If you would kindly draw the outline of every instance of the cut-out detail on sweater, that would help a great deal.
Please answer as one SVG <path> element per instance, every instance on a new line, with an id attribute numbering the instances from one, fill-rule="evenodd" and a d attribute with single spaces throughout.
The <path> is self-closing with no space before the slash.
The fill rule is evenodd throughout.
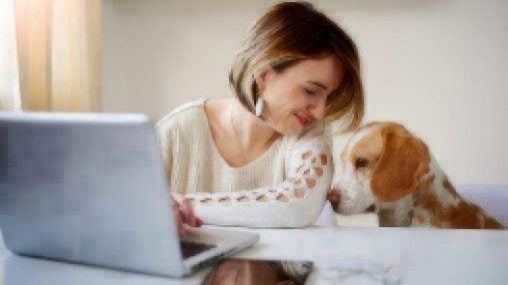
<path id="1" fill-rule="evenodd" d="M 240 194 L 236 193 L 230 193 L 226 194 L 222 193 L 219 197 L 211 193 L 199 193 L 202 197 L 196 201 L 203 205 L 208 205 L 215 203 L 226 206 L 232 205 L 233 201 L 237 203 L 244 203 L 253 202 L 264 203 L 272 201 L 277 201 L 286 203 L 295 198 L 300 199 L 304 198 L 308 192 L 314 190 L 317 184 L 319 179 L 323 179 L 324 169 L 328 163 L 328 157 L 324 154 L 320 152 L 316 154 L 313 150 L 308 150 L 301 155 L 301 160 L 294 173 L 289 173 L 288 177 L 284 183 L 275 188 L 270 188 L 263 191 L 258 190 L 254 191 L 244 191 Z"/>
<path id="2" fill-rule="evenodd" d="M 229 203 L 231 202 L 231 198 L 226 196 L 226 197 L 219 198 L 219 203 Z"/>
<path id="3" fill-rule="evenodd" d="M 316 180 L 312 179 L 306 179 L 307 187 L 308 185 L 309 189 L 311 189 L 315 187 L 316 185 Z"/>
<path id="4" fill-rule="evenodd" d="M 204 198 L 205 199 L 201 199 L 199 202 L 199 203 L 204 204 L 208 204 L 212 202 L 212 199 L 210 198 Z"/>
<path id="5" fill-rule="evenodd" d="M 256 198 L 256 200 L 260 202 L 265 202 L 269 201 L 268 197 L 266 195 L 262 195 Z"/>
<path id="6" fill-rule="evenodd" d="M 308 151 L 303 154 L 302 155 L 302 159 L 305 160 L 311 156 L 312 155 L 312 151 Z"/>
<path id="7" fill-rule="evenodd" d="M 282 194 L 280 194 L 277 196 L 277 200 L 285 203 L 289 202 L 289 200 L 286 195 Z"/>
<path id="8" fill-rule="evenodd" d="M 238 198 L 237 199 L 238 202 L 248 202 L 251 200 L 245 195 L 243 195 Z"/>
<path id="9" fill-rule="evenodd" d="M 302 189 L 295 189 L 295 197 L 299 198 L 303 198 L 305 195 L 305 191 Z"/>
<path id="10" fill-rule="evenodd" d="M 321 164 L 324 165 L 326 165 L 328 160 L 328 157 L 326 155 L 322 154 L 323 155 L 320 155 L 321 160 Z"/>

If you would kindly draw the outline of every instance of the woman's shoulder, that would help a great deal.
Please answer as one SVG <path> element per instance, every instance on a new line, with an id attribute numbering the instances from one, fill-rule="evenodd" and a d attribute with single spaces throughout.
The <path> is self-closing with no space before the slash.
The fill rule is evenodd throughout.
<path id="1" fill-rule="evenodd" d="M 196 115 L 202 110 L 205 103 L 205 99 L 201 98 L 201 99 L 194 100 L 181 105 L 177 107 L 170 112 L 161 119 L 160 120 L 157 124 L 158 125 L 166 123 L 172 121 L 188 117 L 189 116 Z"/>
<path id="2" fill-rule="evenodd" d="M 198 99 L 186 103 L 179 106 L 170 112 L 161 119 L 156 125 L 157 129 L 165 125 L 170 125 L 176 122 L 186 122 L 192 121 L 196 118 L 199 117 L 203 109 L 205 99 Z"/>

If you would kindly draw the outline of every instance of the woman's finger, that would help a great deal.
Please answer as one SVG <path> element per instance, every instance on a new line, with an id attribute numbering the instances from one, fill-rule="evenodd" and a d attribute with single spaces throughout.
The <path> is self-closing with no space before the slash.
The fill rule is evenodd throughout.
<path id="1" fill-rule="evenodd" d="M 179 236 L 184 236 L 187 234 L 187 230 L 185 229 L 184 222 L 182 218 L 182 212 L 180 209 L 176 212 L 175 216 L 177 220 L 177 224 L 178 228 Z"/>
<path id="2" fill-rule="evenodd" d="M 191 200 L 185 199 L 182 202 L 183 206 L 185 210 L 185 222 L 191 226 L 196 227 L 198 227 L 199 226 L 190 201 Z"/>
<path id="3" fill-rule="evenodd" d="M 183 216 L 183 212 L 180 205 L 177 200 L 173 198 L 173 195 L 171 198 L 172 205 L 172 209 L 175 220 L 176 220 L 178 232 L 179 236 L 185 236 L 187 233 L 187 231 L 184 226 Z"/>

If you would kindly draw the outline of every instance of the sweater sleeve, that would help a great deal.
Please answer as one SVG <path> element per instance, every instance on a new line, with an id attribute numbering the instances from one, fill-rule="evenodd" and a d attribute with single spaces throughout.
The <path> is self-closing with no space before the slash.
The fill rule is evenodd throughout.
<path id="1" fill-rule="evenodd" d="M 158 123 L 155 127 L 155 132 L 161 151 L 161 161 L 165 167 L 165 171 L 168 183 L 170 183 L 171 179 L 169 172 L 172 168 L 173 159 L 171 154 L 172 150 L 171 148 L 173 141 L 171 134 L 167 130 L 168 128 L 161 123 Z"/>
<path id="2" fill-rule="evenodd" d="M 243 190 L 236 192 L 205 193 L 201 192 L 183 195 L 190 200 L 197 216 L 203 220 L 205 224 L 257 227 L 303 227 L 314 224 L 322 210 L 331 181 L 333 173 L 333 166 L 330 149 L 321 134 L 316 135 L 306 134 L 288 147 L 286 156 L 288 162 L 285 181 L 278 185 L 249 190 Z"/>

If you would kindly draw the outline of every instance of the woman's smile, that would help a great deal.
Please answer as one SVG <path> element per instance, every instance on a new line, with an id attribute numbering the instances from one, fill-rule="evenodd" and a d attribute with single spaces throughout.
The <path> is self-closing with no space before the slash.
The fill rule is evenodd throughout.
<path id="1" fill-rule="evenodd" d="M 299 115 L 295 113 L 294 115 L 296 118 L 298 122 L 302 127 L 306 127 L 310 121 L 312 119 L 304 115 Z"/>

